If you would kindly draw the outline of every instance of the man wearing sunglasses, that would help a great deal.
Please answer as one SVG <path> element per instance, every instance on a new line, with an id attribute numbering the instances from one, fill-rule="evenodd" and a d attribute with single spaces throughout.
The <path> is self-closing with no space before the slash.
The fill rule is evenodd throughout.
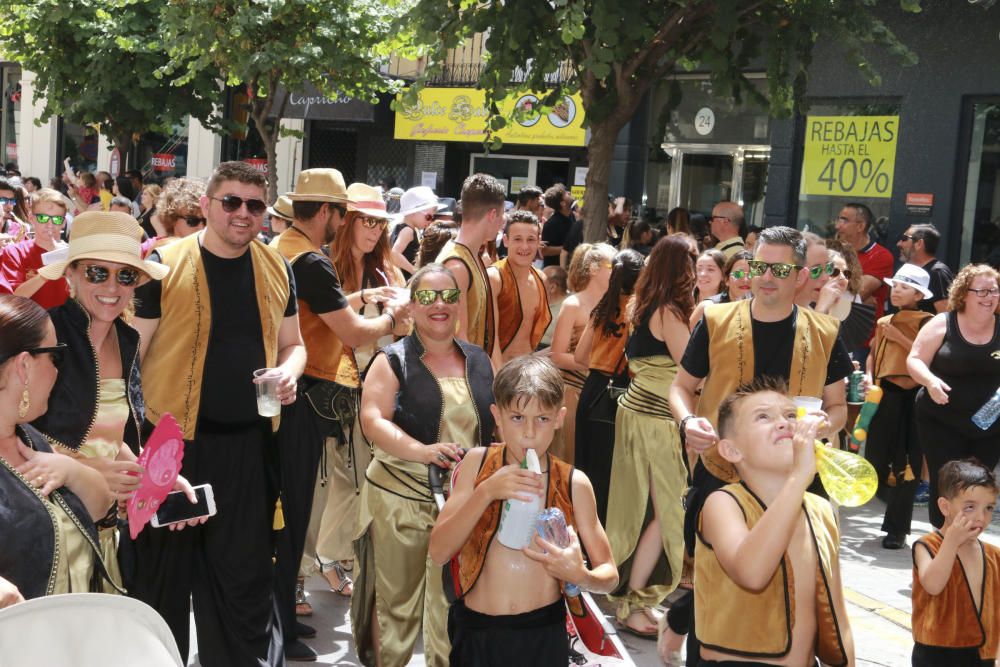
<path id="1" fill-rule="evenodd" d="M 369 319 L 361 317 L 349 304 L 333 264 L 321 247 L 330 243 L 346 222 L 347 208 L 381 207 L 384 216 L 385 204 L 373 189 L 367 187 L 366 201 L 351 201 L 343 177 L 339 170 L 326 168 L 301 171 L 294 191 L 286 196 L 292 201 L 293 222 L 271 245 L 290 262 L 298 288 L 299 316 L 308 359 L 300 388 L 305 398 L 284 411 L 279 440 L 281 451 L 282 502 L 287 529 L 278 537 L 276 581 L 276 597 L 284 634 L 286 658 L 300 660 L 315 659 L 316 652 L 298 639 L 315 631 L 296 622 L 296 581 L 305 548 L 314 498 L 324 502 L 314 508 L 320 514 L 332 495 L 338 508 L 353 508 L 357 500 L 354 474 L 364 475 L 364 470 L 348 470 L 347 460 L 359 461 L 337 445 L 348 444 L 350 429 L 340 430 L 346 418 L 339 414 L 334 422 L 328 410 L 321 414 L 313 409 L 314 398 L 326 391 L 340 393 L 338 373 L 345 346 L 362 347 L 391 332 L 408 315 L 407 310 L 386 306 L 381 316 Z M 349 596 L 351 581 L 334 560 L 323 571 L 333 590 Z M 329 477 L 314 496 L 319 463 L 326 447 Z M 368 289 L 361 296 L 367 301 L 387 301 L 392 295 L 390 290 Z M 353 538 L 353 524 L 346 510 L 343 517 Z M 343 547 L 351 554 L 350 538 Z M 310 554 L 310 562 L 317 556 L 315 547 Z M 316 542 L 316 534 L 310 533 L 311 544 Z"/>
<path id="2" fill-rule="evenodd" d="M 243 162 L 225 162 L 217 167 L 199 204 L 208 224 L 204 230 L 157 249 L 150 257 L 171 267 L 166 281 L 151 281 L 137 289 L 135 328 L 140 331 L 147 431 L 169 412 L 178 421 L 186 444 L 182 473 L 193 485 L 209 483 L 213 488 L 219 512 L 206 523 L 176 532 L 146 529 L 137 542 L 138 560 L 132 593 L 155 608 L 167 622 L 186 660 L 189 644 L 188 601 L 193 594 L 199 653 L 203 664 L 273 664 L 280 659 L 280 635 L 274 613 L 272 524 L 276 500 L 268 482 L 279 418 L 265 419 L 258 416 L 252 371 L 272 367 L 278 372 L 277 397 L 285 405 L 293 403 L 306 358 L 298 323 L 295 283 L 288 263 L 279 254 L 256 239 L 264 220 L 266 181 L 262 174 Z"/>
<path id="3" fill-rule="evenodd" d="M 947 311 L 949 288 L 954 279 L 954 274 L 948 266 L 935 258 L 940 240 L 940 233 L 934 225 L 929 223 L 910 226 L 896 244 L 901 262 L 915 264 L 930 275 L 929 289 L 933 292 L 931 297 L 920 302 L 918 309 L 934 314 Z"/>
<path id="4" fill-rule="evenodd" d="M 817 437 L 834 439 L 846 422 L 847 410 L 844 380 L 854 368 L 838 333 L 840 323 L 832 317 L 795 305 L 796 292 L 807 280 L 805 243 L 800 232 L 787 226 L 762 229 L 750 264 L 752 299 L 710 306 L 693 330 L 668 398 L 687 450 L 701 455 L 693 473 L 692 491 L 687 500 L 685 543 L 693 556 L 695 525 L 703 503 L 711 492 L 737 479 L 734 468 L 717 454 L 717 413 L 722 400 L 740 385 L 762 376 L 782 377 L 788 384 L 790 396 L 821 397 L 826 424 Z M 695 393 L 704 380 L 700 399 Z"/>
<path id="5" fill-rule="evenodd" d="M 717 239 L 718 243 L 714 248 L 724 254 L 727 260 L 735 254 L 745 249 L 744 240 L 739 234 L 744 224 L 744 214 L 742 208 L 736 203 L 729 201 L 723 201 L 718 203 L 713 207 L 710 222 L 711 235 Z"/>
<path id="6" fill-rule="evenodd" d="M 64 304 L 69 296 L 69 286 L 64 278 L 49 281 L 38 275 L 38 270 L 43 267 L 42 255 L 65 245 L 59 240 L 67 220 L 66 204 L 59 192 L 46 188 L 34 193 L 30 216 L 35 238 L 8 245 L 0 257 L 0 293 L 11 293 L 32 299 L 47 310 Z"/>

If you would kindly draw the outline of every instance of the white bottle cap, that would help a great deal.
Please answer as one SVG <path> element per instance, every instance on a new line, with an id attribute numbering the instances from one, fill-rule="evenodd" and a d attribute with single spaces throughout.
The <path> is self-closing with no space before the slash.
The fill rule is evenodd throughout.
<path id="1" fill-rule="evenodd" d="M 539 474 L 541 473 L 540 464 L 537 454 L 534 449 L 526 449 L 525 454 L 527 465 L 527 469 L 532 472 Z"/>

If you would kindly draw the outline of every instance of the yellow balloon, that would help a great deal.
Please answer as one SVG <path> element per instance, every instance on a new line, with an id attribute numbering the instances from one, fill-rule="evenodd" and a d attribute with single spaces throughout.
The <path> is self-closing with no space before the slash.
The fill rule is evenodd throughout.
<path id="1" fill-rule="evenodd" d="M 871 463 L 861 456 L 849 452 L 825 446 L 821 441 L 815 441 L 817 471 L 825 489 L 831 498 L 840 505 L 850 507 L 860 506 L 868 502 L 875 494 L 878 484 L 877 474 Z"/>

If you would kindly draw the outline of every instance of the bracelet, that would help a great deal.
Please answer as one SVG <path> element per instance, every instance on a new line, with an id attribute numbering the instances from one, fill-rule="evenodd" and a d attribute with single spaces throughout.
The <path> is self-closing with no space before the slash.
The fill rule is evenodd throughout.
<path id="1" fill-rule="evenodd" d="M 363 287 L 360 292 L 360 296 L 362 304 L 365 305 L 368 303 L 365 298 L 365 290 Z"/>
<path id="2" fill-rule="evenodd" d="M 686 437 L 685 428 L 688 421 L 696 417 L 694 414 L 690 414 L 685 417 L 679 422 L 679 432 L 681 443 L 682 445 L 686 444 Z"/>
<path id="3" fill-rule="evenodd" d="M 384 313 L 390 320 L 391 327 L 390 325 L 390 333 L 395 329 L 397 324 L 395 318 L 392 313 L 388 311 Z"/>

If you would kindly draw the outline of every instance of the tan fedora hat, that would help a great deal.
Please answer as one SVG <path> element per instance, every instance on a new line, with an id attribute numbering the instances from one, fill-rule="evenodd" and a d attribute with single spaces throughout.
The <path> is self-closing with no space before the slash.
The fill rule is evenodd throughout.
<path id="1" fill-rule="evenodd" d="M 286 194 L 277 199 L 273 206 L 268 207 L 267 211 L 270 216 L 282 218 L 290 221 L 294 219 L 292 204 L 292 202 Z"/>
<path id="2" fill-rule="evenodd" d="M 388 219 L 392 217 L 388 212 L 380 190 L 364 183 L 352 183 L 347 190 L 348 196 L 348 210 L 358 212 L 366 216 Z"/>
<path id="3" fill-rule="evenodd" d="M 296 184 L 295 191 L 286 195 L 291 201 L 308 201 L 338 203 L 346 203 L 348 199 L 347 190 L 343 176 L 339 170 L 328 168 L 317 168 L 300 172 Z"/>
<path id="4" fill-rule="evenodd" d="M 38 270 L 38 274 L 49 280 L 57 279 L 64 275 L 66 268 L 75 261 L 89 259 L 127 265 L 136 268 L 154 280 L 160 280 L 168 274 L 170 268 L 163 264 L 142 259 L 141 241 L 143 232 L 136 219 L 127 213 L 119 212 L 87 211 L 77 216 L 73 221 L 66 260 L 45 266 Z"/>

